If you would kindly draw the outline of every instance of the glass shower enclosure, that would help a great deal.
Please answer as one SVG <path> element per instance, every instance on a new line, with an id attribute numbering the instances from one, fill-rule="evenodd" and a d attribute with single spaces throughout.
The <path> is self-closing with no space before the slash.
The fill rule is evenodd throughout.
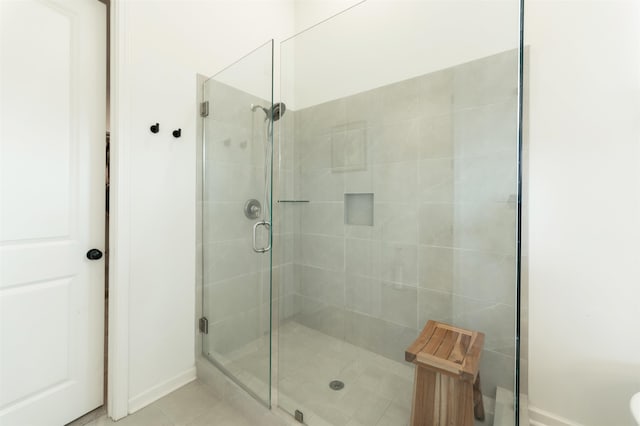
<path id="1" fill-rule="evenodd" d="M 423 1 L 396 2 L 367 0 L 280 43 L 280 102 L 273 104 L 273 42 L 267 43 L 205 82 L 203 115 L 202 212 L 202 310 L 209 328 L 202 338 L 202 354 L 257 399 L 309 425 L 408 425 L 410 416 L 415 366 L 405 361 L 405 351 L 430 319 L 486 334 L 480 367 L 486 418 L 482 425 L 517 425 L 519 297 L 520 122 L 521 90 L 520 10 L 518 1 L 439 2 Z"/>
<path id="2" fill-rule="evenodd" d="M 271 203 L 273 122 L 272 117 L 273 89 L 273 41 L 270 41 L 204 82 L 201 112 L 203 117 L 202 178 L 202 306 L 203 318 L 201 322 L 203 355 L 262 403 L 270 406 L 271 378 L 271 233 L 272 209 Z"/>

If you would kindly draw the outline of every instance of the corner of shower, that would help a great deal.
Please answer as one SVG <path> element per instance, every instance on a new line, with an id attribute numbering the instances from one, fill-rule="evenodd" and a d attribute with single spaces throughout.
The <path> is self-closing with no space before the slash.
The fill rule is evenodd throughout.
<path id="1" fill-rule="evenodd" d="M 455 17 L 464 12 L 491 19 L 490 11 L 474 6 L 469 11 L 453 4 L 441 9 L 429 2 L 404 6 L 365 2 L 280 43 L 280 99 L 287 103 L 273 103 L 273 43 L 264 45 L 202 84 L 203 101 L 209 101 L 209 116 L 202 118 L 200 267 L 201 316 L 207 318 L 208 334 L 202 334 L 200 362 L 216 367 L 257 400 L 306 424 L 407 424 L 411 416 L 415 365 L 405 362 L 405 351 L 430 319 L 486 334 L 480 367 L 487 415 L 486 424 L 519 424 L 517 392 L 527 388 L 520 378 L 521 293 L 520 265 L 522 193 L 522 48 L 519 32 L 499 42 L 477 28 L 454 24 L 444 31 L 437 22 L 458 22 Z M 499 26 L 507 31 L 522 11 L 503 1 Z M 469 49 L 455 32 L 475 30 L 485 38 L 478 49 Z M 411 41 L 417 38 L 443 44 L 436 49 Z M 383 16 L 390 32 L 381 31 L 373 16 Z M 362 27 L 362 35 L 350 30 Z"/>

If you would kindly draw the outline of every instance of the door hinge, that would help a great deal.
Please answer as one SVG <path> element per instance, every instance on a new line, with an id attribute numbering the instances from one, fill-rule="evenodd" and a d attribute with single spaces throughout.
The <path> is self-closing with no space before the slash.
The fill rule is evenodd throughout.
<path id="1" fill-rule="evenodd" d="M 207 117 L 209 114 L 209 101 L 205 101 L 200 103 L 200 116 L 203 117 Z"/>
<path id="2" fill-rule="evenodd" d="M 201 317 L 199 320 L 199 331 L 204 334 L 208 334 L 208 319 L 205 317 Z"/>

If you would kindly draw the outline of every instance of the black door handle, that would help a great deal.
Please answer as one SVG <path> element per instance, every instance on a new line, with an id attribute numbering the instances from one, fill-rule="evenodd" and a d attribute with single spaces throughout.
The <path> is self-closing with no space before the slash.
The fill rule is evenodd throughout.
<path id="1" fill-rule="evenodd" d="M 94 249 L 90 249 L 86 254 L 86 257 L 90 260 L 97 260 L 102 258 L 103 254 L 99 249 L 98 249 L 92 248 Z"/>

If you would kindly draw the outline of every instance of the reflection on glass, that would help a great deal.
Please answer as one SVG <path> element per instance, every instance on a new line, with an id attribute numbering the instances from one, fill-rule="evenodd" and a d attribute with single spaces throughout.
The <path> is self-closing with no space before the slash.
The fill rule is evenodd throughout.
<path id="1" fill-rule="evenodd" d="M 414 366 L 404 360 L 405 351 L 430 319 L 486 334 L 480 369 L 488 425 L 498 413 L 502 424 L 514 425 L 513 397 L 515 366 L 518 74 L 518 2 L 383 2 L 369 1 L 281 43 L 281 98 L 287 103 L 288 113 L 279 123 L 277 197 L 309 203 L 277 203 L 273 279 L 278 315 L 277 404 L 292 415 L 301 411 L 307 424 L 407 425 L 411 412 Z M 334 379 L 345 383 L 340 391 L 328 386 Z M 485 31 L 488 21 L 495 32 Z"/>
<path id="2" fill-rule="evenodd" d="M 273 42 L 269 42 L 206 81 L 204 87 L 204 100 L 209 102 L 209 115 L 204 118 L 202 239 L 203 243 L 203 312 L 208 321 L 208 334 L 203 334 L 203 354 L 259 400 L 270 406 L 271 350 L 270 253 L 266 248 L 270 245 L 272 150 L 272 82 Z"/>

